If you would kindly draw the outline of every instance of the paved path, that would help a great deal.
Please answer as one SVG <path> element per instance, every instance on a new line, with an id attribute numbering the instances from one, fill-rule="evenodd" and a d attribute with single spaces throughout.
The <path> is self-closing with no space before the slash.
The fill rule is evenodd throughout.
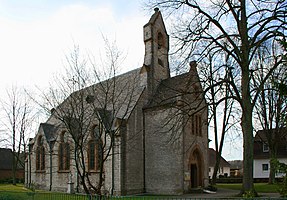
<path id="1" fill-rule="evenodd" d="M 234 190 L 228 189 L 218 188 L 217 192 L 212 194 L 206 193 L 197 193 L 187 194 L 180 196 L 183 198 L 193 199 L 208 198 L 235 198 L 238 193 L 239 195 L 239 191 L 238 190 Z M 263 198 L 279 198 L 280 196 L 280 194 L 278 193 L 260 193 L 259 196 Z"/>

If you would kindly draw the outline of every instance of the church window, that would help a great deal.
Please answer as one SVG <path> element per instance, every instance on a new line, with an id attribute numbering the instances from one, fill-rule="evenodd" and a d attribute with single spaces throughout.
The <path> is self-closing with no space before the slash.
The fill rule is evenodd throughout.
<path id="1" fill-rule="evenodd" d="M 100 156 L 102 150 L 101 146 L 100 131 L 98 126 L 93 126 L 92 131 L 91 138 L 89 142 L 88 143 L 88 170 L 93 171 L 98 170 L 101 161 Z"/>
<path id="2" fill-rule="evenodd" d="M 159 32 L 158 35 L 157 39 L 158 41 L 158 49 L 162 49 L 160 48 L 164 46 L 164 38 L 162 34 L 162 33 Z"/>
<path id="3" fill-rule="evenodd" d="M 45 170 L 45 149 L 43 143 L 43 137 L 41 136 L 39 136 L 37 141 L 36 156 L 36 170 L 38 171 Z"/>
<path id="4" fill-rule="evenodd" d="M 192 134 L 198 136 L 202 136 L 202 122 L 201 115 L 199 114 L 195 114 L 191 116 L 191 130 Z"/>
<path id="5" fill-rule="evenodd" d="M 59 170 L 62 171 L 69 170 L 70 168 L 70 145 L 66 137 L 65 139 L 66 133 L 67 132 L 62 132 L 60 136 L 59 153 L 59 159 L 58 157 L 59 163 Z"/>

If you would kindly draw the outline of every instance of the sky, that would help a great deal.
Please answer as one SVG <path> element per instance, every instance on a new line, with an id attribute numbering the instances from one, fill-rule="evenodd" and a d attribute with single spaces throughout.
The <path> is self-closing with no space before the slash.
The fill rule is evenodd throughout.
<path id="1" fill-rule="evenodd" d="M 118 46 L 127 56 L 125 69 L 129 69 L 138 68 L 143 62 L 144 46 L 142 38 L 142 28 L 149 18 L 142 9 L 142 3 L 137 0 L 130 1 L 126 0 L 110 0 L 106 1 L 96 0 L 84 0 L 80 1 L 72 0 L 20 0 L 0 0 L 0 35 L 1 75 L 0 79 L 1 91 L 8 86 L 12 84 L 23 85 L 45 85 L 51 80 L 52 76 L 62 68 L 65 57 L 72 49 L 74 44 L 78 44 L 82 52 L 86 51 L 94 55 L 99 54 L 103 45 L 103 35 L 113 42 L 115 40 Z"/>
<path id="2" fill-rule="evenodd" d="M 104 48 L 103 35 L 111 41 L 115 41 L 119 49 L 123 51 L 126 56 L 122 72 L 141 67 L 143 63 L 144 51 L 143 35 L 142 33 L 143 25 L 147 23 L 153 11 L 149 12 L 143 9 L 143 4 L 144 0 L 42 0 L 0 0 L 0 56 L 1 60 L 0 64 L 1 68 L 0 77 L 0 92 L 1 96 L 5 96 L 7 88 L 11 88 L 12 85 L 21 86 L 28 88 L 38 87 L 43 88 L 47 87 L 52 80 L 54 76 L 64 68 L 65 56 L 69 54 L 73 48 L 74 44 L 79 45 L 81 52 L 97 56 Z M 227 160 L 242 159 L 241 145 L 236 146 L 234 141 L 238 138 L 227 138 L 230 142 L 226 144 L 226 148 L 223 154 Z"/>

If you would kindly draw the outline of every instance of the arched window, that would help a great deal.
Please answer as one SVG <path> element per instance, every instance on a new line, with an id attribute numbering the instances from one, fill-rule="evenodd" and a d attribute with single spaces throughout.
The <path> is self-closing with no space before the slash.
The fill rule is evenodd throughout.
<path id="1" fill-rule="evenodd" d="M 43 137 L 41 136 L 39 136 L 37 141 L 36 156 L 36 170 L 45 170 L 45 149 L 43 143 Z"/>
<path id="2" fill-rule="evenodd" d="M 70 146 L 66 138 L 65 137 L 65 133 L 67 132 L 62 132 L 60 136 L 59 153 L 59 163 L 58 161 L 59 166 L 59 170 L 65 171 L 70 169 Z"/>
<path id="3" fill-rule="evenodd" d="M 159 32 L 157 37 L 158 43 L 158 49 L 159 49 L 164 46 L 164 38 L 161 32 Z"/>
<path id="4" fill-rule="evenodd" d="M 88 170 L 91 171 L 99 170 L 101 159 L 102 146 L 101 143 L 100 131 L 99 126 L 93 126 L 91 130 L 90 139 L 88 143 Z"/>
<path id="5" fill-rule="evenodd" d="M 191 133 L 194 135 L 198 136 L 202 136 L 202 122 L 201 115 L 199 114 L 195 114 L 191 116 Z"/>

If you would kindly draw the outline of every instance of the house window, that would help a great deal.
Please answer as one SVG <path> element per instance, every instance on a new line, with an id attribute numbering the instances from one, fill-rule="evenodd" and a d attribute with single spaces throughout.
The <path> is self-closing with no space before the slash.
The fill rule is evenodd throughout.
<path id="1" fill-rule="evenodd" d="M 268 144 L 264 142 L 263 145 L 263 152 L 269 152 L 269 148 Z"/>
<path id="2" fill-rule="evenodd" d="M 101 141 L 100 136 L 100 131 L 98 126 L 94 126 L 92 129 L 92 132 L 90 141 L 88 143 L 88 170 L 92 171 L 97 170 L 99 169 L 99 165 L 101 161 L 100 156 L 102 149 Z"/>
<path id="3" fill-rule="evenodd" d="M 67 138 L 65 138 L 66 132 L 62 132 L 60 137 L 59 152 L 59 170 L 61 171 L 65 171 L 70 169 L 70 145 L 67 140 Z"/>
<path id="4" fill-rule="evenodd" d="M 202 136 L 202 122 L 201 115 L 197 114 L 193 115 L 191 117 L 191 129 L 192 135 L 201 136 Z"/>
<path id="5" fill-rule="evenodd" d="M 269 164 L 262 164 L 262 171 L 268 171 L 269 166 L 267 165 Z"/>
<path id="6" fill-rule="evenodd" d="M 41 136 L 39 136 L 37 141 L 36 156 L 36 170 L 40 171 L 41 170 L 45 170 L 45 149 L 43 143 L 43 137 Z"/>

